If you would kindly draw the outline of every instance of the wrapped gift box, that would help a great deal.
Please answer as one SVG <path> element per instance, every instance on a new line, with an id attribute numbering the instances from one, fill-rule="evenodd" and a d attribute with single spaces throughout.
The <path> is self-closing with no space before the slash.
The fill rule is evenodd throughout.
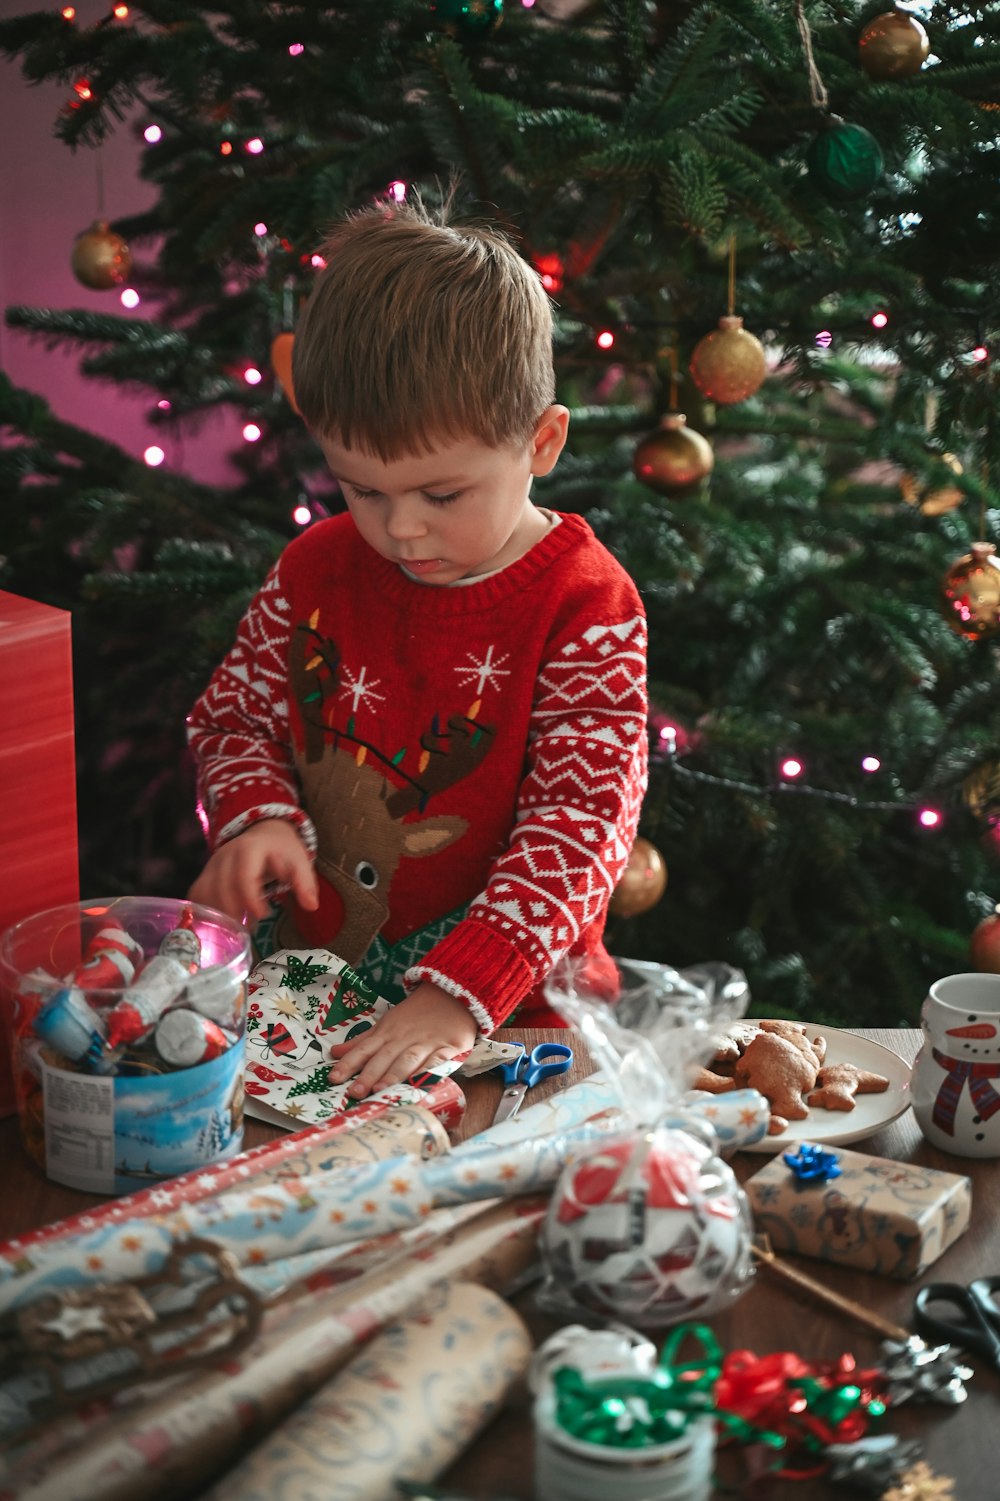
<path id="1" fill-rule="evenodd" d="M 968 1226 L 971 1208 L 971 1183 L 968 1177 L 837 1148 L 831 1153 L 841 1170 L 838 1176 L 803 1181 L 780 1154 L 743 1184 L 753 1211 L 755 1230 L 768 1234 L 773 1248 L 849 1265 L 903 1279 L 921 1275 Z"/>
<path id="2" fill-rule="evenodd" d="M 0 932 L 33 912 L 79 900 L 74 728 L 70 613 L 0 590 L 0 826 Z M 10 998 L 0 995 L 0 1116 L 12 1113 L 15 1106 L 9 1068 Z"/>

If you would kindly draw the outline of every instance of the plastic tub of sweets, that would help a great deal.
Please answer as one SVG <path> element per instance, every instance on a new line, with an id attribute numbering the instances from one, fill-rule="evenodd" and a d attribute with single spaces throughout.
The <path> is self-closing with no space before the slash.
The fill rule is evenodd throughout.
<path id="1" fill-rule="evenodd" d="M 18 1115 L 25 1149 L 52 1180 L 77 1189 L 108 1195 L 127 1193 L 230 1156 L 242 1147 L 246 982 L 250 964 L 250 939 L 242 926 L 220 912 L 181 900 L 126 896 L 52 908 L 19 922 L 0 936 L 0 992 L 13 1013 L 12 1059 Z"/>

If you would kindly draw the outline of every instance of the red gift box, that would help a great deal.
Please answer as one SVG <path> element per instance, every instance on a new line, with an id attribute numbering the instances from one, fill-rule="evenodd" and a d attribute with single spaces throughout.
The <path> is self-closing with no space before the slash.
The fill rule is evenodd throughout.
<path id="1" fill-rule="evenodd" d="M 0 888 L 0 932 L 35 912 L 79 900 L 79 888 L 70 613 L 0 590 Z M 0 994 L 0 1117 L 15 1109 L 9 1062 L 9 1042 L 12 1000 Z"/>

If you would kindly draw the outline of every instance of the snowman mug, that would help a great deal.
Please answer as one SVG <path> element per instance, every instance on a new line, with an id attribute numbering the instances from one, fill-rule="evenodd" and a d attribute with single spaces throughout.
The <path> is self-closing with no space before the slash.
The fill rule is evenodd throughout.
<path id="1" fill-rule="evenodd" d="M 912 1105 L 920 1131 L 933 1146 L 960 1157 L 1000 1157 L 1000 974 L 960 973 L 933 982 L 921 1010 L 922 1045 L 914 1062 L 911 1080 Z"/>

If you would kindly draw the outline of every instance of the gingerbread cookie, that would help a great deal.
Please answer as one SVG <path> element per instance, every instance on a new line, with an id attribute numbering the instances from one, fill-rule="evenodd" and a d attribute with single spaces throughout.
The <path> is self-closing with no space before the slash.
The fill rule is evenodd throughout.
<path id="1" fill-rule="evenodd" d="M 808 1105 L 830 1110 L 849 1111 L 855 1109 L 855 1094 L 881 1093 L 888 1089 L 889 1081 L 887 1077 L 861 1069 L 849 1063 L 828 1065 L 818 1071 L 816 1085 L 807 1096 Z"/>
<path id="2" fill-rule="evenodd" d="M 748 1047 L 736 1066 L 734 1076 L 737 1086 L 756 1089 L 768 1099 L 774 1115 L 789 1120 L 804 1120 L 809 1113 L 804 1095 L 815 1086 L 819 1064 L 814 1053 L 779 1033 L 761 1031 Z"/>

